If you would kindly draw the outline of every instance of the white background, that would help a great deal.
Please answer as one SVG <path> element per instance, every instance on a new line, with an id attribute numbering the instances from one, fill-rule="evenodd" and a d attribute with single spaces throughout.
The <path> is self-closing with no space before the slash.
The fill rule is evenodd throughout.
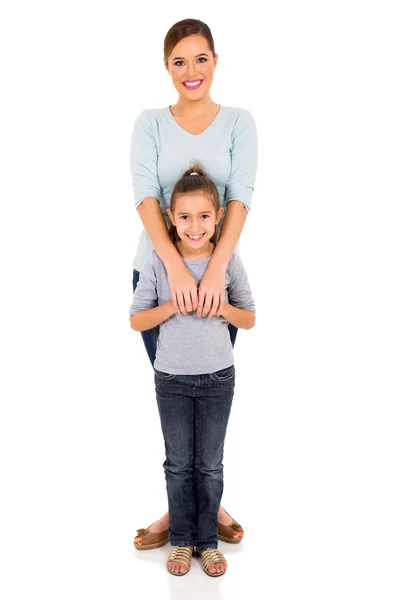
<path id="1" fill-rule="evenodd" d="M 275 1 L 259 3 L 207 1 L 188 7 L 166 2 L 41 1 L 6 4 L 0 17 L 1 71 L 1 343 L 1 558 L 3 598 L 81 599 L 190 598 L 349 599 L 399 599 L 399 538 L 399 244 L 399 22 L 393 1 Z M 257 305 L 257 327 L 239 333 L 236 347 L 237 389 L 226 443 L 224 506 L 247 530 L 240 546 L 220 545 L 229 560 L 229 574 L 217 580 L 204 576 L 197 560 L 186 578 L 170 577 L 164 566 L 169 547 L 141 554 L 131 547 L 136 528 L 147 526 L 166 511 L 162 439 L 154 397 L 151 369 L 139 335 L 128 328 L 128 309 L 131 299 L 131 266 L 141 225 L 134 208 L 129 169 L 129 145 L 133 121 L 141 110 L 175 103 L 176 93 L 163 66 L 163 39 L 171 24 L 186 17 L 198 17 L 210 25 L 220 57 L 211 97 L 218 103 L 250 109 L 258 124 L 260 156 L 254 203 L 240 245 Z"/>

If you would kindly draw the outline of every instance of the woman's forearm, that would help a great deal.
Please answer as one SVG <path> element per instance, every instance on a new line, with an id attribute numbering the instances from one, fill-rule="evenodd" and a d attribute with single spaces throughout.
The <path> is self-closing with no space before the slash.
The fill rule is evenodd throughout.
<path id="1" fill-rule="evenodd" d="M 176 312 L 171 301 L 168 302 L 153 308 L 137 312 L 136 314 L 130 316 L 130 324 L 132 329 L 139 332 L 154 328 L 172 316 Z"/>
<path id="2" fill-rule="evenodd" d="M 223 318 L 234 326 L 241 329 L 249 329 L 255 326 L 256 317 L 255 312 L 248 310 L 235 307 L 226 302 L 225 302 L 222 310 L 220 314 Z"/>
<path id="3" fill-rule="evenodd" d="M 155 198 L 149 197 L 144 199 L 137 209 L 145 230 L 149 237 L 158 255 L 163 262 L 167 270 L 177 264 L 183 264 L 181 257 L 170 237 L 165 220 L 159 205 Z"/>
<path id="4" fill-rule="evenodd" d="M 248 212 L 244 205 L 240 201 L 234 200 L 228 204 L 219 239 L 210 261 L 210 266 L 221 266 L 226 268 L 233 254 L 236 245 L 240 237 Z"/>

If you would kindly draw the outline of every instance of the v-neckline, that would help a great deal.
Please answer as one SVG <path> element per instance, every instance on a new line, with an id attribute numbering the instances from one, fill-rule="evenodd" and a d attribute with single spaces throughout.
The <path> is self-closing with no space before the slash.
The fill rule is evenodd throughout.
<path id="1" fill-rule="evenodd" d="M 206 133 L 214 124 L 217 120 L 221 113 L 223 109 L 224 108 L 221 104 L 218 112 L 213 120 L 208 127 L 198 134 L 194 134 L 185 129 L 184 127 L 177 122 L 171 111 L 171 107 L 169 105 L 167 108 L 168 113 L 170 117 L 179 129 L 188 135 L 194 137 L 199 137 Z"/>

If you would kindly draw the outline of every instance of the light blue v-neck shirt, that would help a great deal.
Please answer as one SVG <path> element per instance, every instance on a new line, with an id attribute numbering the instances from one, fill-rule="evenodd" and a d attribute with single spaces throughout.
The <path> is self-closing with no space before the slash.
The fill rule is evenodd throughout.
<path id="1" fill-rule="evenodd" d="M 221 206 L 225 207 L 232 200 L 239 200 L 249 211 L 253 192 L 257 165 L 257 136 L 255 123 L 251 113 L 243 109 L 221 106 L 219 113 L 207 129 L 199 135 L 193 135 L 181 127 L 172 115 L 169 108 L 144 110 L 135 121 L 132 138 L 130 161 L 136 208 L 146 197 L 155 197 L 158 202 L 168 225 L 169 221 L 166 211 L 169 206 L 172 189 L 185 170 L 189 168 L 194 160 L 200 163 L 219 191 Z M 140 272 L 147 257 L 154 248 L 144 229 L 140 236 L 137 252 L 134 261 L 134 268 Z"/>

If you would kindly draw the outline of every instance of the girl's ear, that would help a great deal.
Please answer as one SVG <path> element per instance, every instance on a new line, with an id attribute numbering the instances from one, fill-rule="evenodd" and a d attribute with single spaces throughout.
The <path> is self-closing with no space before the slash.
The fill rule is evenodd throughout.
<path id="1" fill-rule="evenodd" d="M 216 224 L 218 224 L 221 219 L 224 212 L 224 208 L 222 207 L 220 207 L 216 214 Z"/>
<path id="2" fill-rule="evenodd" d="M 167 209 L 167 213 L 172 224 L 176 227 L 176 224 L 174 220 L 173 215 L 169 208 Z"/>

